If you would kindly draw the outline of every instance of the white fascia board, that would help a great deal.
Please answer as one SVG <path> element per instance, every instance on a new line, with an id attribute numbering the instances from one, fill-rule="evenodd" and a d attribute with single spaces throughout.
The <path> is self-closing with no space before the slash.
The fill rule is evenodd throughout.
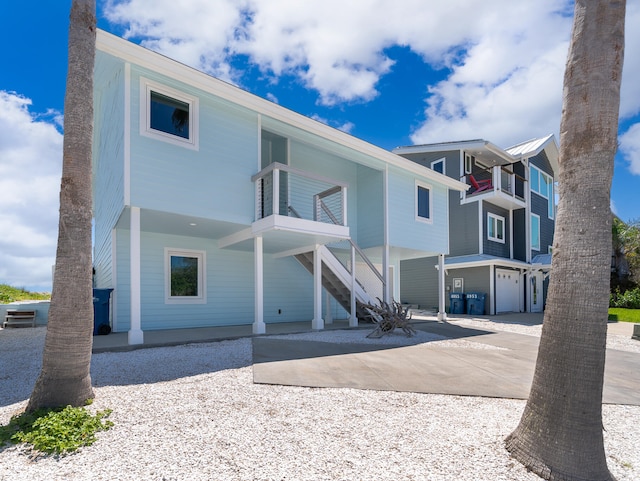
<path id="1" fill-rule="evenodd" d="M 394 166 L 452 189 L 462 191 L 469 187 L 465 184 L 418 165 L 391 152 L 322 123 L 273 103 L 186 65 L 97 28 L 96 49 L 128 62 L 144 67 L 251 110 L 259 114 L 267 116 L 316 135 L 320 137 Z"/>
<path id="2" fill-rule="evenodd" d="M 512 163 L 520 159 L 506 152 L 505 150 L 490 142 L 482 139 L 476 139 L 472 140 L 462 141 L 409 146 L 400 147 L 393 149 L 393 152 L 399 154 L 408 154 L 434 152 L 459 151 L 466 151 L 473 154 L 473 151 L 488 151 L 501 158 L 507 162 Z"/>
<path id="3" fill-rule="evenodd" d="M 526 262 L 509 259 L 502 259 L 480 260 L 465 262 L 447 264 L 445 257 L 445 269 L 447 270 L 460 269 L 474 267 L 492 266 L 497 267 L 509 267 L 518 269 L 527 270 L 539 265 L 526 264 Z"/>

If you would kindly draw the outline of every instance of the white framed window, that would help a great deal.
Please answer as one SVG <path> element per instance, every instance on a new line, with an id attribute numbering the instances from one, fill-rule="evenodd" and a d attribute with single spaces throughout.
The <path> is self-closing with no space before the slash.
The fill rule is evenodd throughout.
<path id="1" fill-rule="evenodd" d="M 464 173 L 467 174 L 471 174 L 472 172 L 473 166 L 474 160 L 475 162 L 475 157 L 469 154 L 465 153 L 464 158 Z"/>
<path id="2" fill-rule="evenodd" d="M 144 136 L 192 149 L 198 151 L 198 108 L 199 104 L 198 98 L 184 93 L 141 77 L 140 82 L 140 134 Z"/>
<path id="3" fill-rule="evenodd" d="M 505 218 L 488 212 L 487 218 L 487 236 L 489 240 L 505 244 Z"/>
<path id="4" fill-rule="evenodd" d="M 165 303 L 170 304 L 206 304 L 206 253 L 202 251 L 172 248 L 165 248 Z"/>
<path id="5" fill-rule="evenodd" d="M 540 251 L 540 216 L 536 214 L 531 214 L 530 220 L 531 234 L 531 249 L 533 250 Z"/>
<path id="6" fill-rule="evenodd" d="M 431 185 L 416 182 L 415 210 L 416 214 L 416 220 L 431 223 L 432 221 L 432 210 Z"/>
<path id="7" fill-rule="evenodd" d="M 446 174 L 445 169 L 445 158 L 442 158 L 431 162 L 431 169 L 442 174 Z"/>
<path id="8" fill-rule="evenodd" d="M 530 187 L 531 191 L 536 193 L 548 200 L 548 217 L 552 220 L 555 216 L 555 205 L 554 184 L 553 177 L 542 171 L 533 165 L 529 165 L 530 173 Z"/>

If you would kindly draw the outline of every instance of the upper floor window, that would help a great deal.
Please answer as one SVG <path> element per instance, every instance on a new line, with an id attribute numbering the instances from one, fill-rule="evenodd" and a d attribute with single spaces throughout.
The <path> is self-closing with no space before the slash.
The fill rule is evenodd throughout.
<path id="1" fill-rule="evenodd" d="M 198 115 L 198 99 L 165 86 L 159 85 L 141 77 L 140 128 L 140 133 L 145 136 L 198 150 L 198 127 L 197 123 Z"/>
<path id="2" fill-rule="evenodd" d="M 442 174 L 445 174 L 445 158 L 442 158 L 435 161 L 431 162 L 431 169 Z"/>
<path id="3" fill-rule="evenodd" d="M 488 212 L 487 218 L 487 235 L 488 239 L 496 242 L 505 243 L 505 218 Z"/>
<path id="4" fill-rule="evenodd" d="M 169 304 L 182 303 L 193 303 L 197 304 L 206 302 L 205 261 L 205 252 L 203 251 L 172 249 L 166 248 L 165 253 L 165 302 Z"/>
<path id="5" fill-rule="evenodd" d="M 555 200 L 553 182 L 553 177 L 542 171 L 533 165 L 530 165 L 530 185 L 531 191 L 535 192 L 548 200 L 548 218 L 553 219 L 555 215 Z"/>
<path id="6" fill-rule="evenodd" d="M 431 189 L 429 185 L 423 184 L 416 184 L 416 219 L 418 220 L 430 222 L 432 221 L 432 214 Z"/>

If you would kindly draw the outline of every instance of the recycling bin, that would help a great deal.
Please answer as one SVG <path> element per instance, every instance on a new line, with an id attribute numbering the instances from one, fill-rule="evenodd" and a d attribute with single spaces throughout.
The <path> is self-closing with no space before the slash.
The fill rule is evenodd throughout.
<path id="1" fill-rule="evenodd" d="M 486 293 L 471 292 L 466 294 L 466 313 L 470 315 L 484 315 L 485 311 L 485 301 Z"/>
<path id="2" fill-rule="evenodd" d="M 110 316 L 110 299 L 113 289 L 110 288 L 106 289 L 93 288 L 93 295 L 94 321 L 94 328 L 93 335 L 105 335 L 111 333 Z"/>
<path id="3" fill-rule="evenodd" d="M 465 314 L 465 293 L 454 292 L 449 294 L 450 300 L 450 314 Z"/>

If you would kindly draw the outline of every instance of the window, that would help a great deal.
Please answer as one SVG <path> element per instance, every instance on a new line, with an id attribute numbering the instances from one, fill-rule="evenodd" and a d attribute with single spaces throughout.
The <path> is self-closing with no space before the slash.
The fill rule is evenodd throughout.
<path id="1" fill-rule="evenodd" d="M 431 169 L 442 174 L 445 174 L 445 158 L 441 158 L 441 159 L 431 162 Z"/>
<path id="2" fill-rule="evenodd" d="M 464 160 L 464 173 L 467 174 L 471 174 L 474 161 L 475 161 L 475 157 L 469 154 L 465 153 Z"/>
<path id="3" fill-rule="evenodd" d="M 487 219 L 487 235 L 489 240 L 502 243 L 505 243 L 505 219 L 502 217 L 488 212 Z"/>
<path id="4" fill-rule="evenodd" d="M 555 215 L 555 200 L 553 182 L 553 177 L 544 172 L 532 165 L 530 165 L 530 185 L 531 191 L 535 192 L 548 200 L 548 218 L 553 219 Z"/>
<path id="5" fill-rule="evenodd" d="M 145 79 L 141 78 L 140 127 L 141 135 L 198 150 L 198 127 L 197 123 L 198 117 L 198 99 L 167 87 L 157 84 Z"/>
<path id="6" fill-rule="evenodd" d="M 205 252 L 199 251 L 172 249 L 165 249 L 165 293 L 166 303 L 206 303 L 205 264 Z"/>
<path id="7" fill-rule="evenodd" d="M 431 190 L 430 186 L 422 184 L 416 184 L 416 219 L 418 220 L 431 222 L 432 218 L 431 205 L 430 190 Z"/>
<path id="8" fill-rule="evenodd" d="M 531 214 L 530 225 L 531 223 L 531 249 L 533 250 L 540 251 L 540 217 L 535 214 Z"/>

